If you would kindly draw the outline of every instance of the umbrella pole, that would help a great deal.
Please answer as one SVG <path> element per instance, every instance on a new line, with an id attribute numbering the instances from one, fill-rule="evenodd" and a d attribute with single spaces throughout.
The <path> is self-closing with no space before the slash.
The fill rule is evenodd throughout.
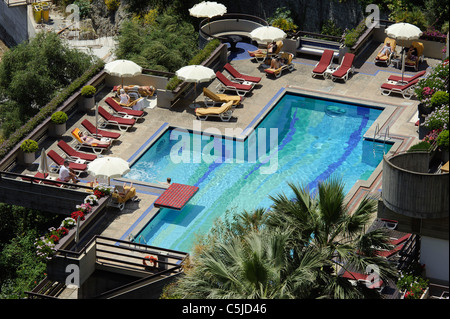
<path id="1" fill-rule="evenodd" d="M 98 138 L 98 103 L 96 103 L 96 138 Z"/>
<path id="2" fill-rule="evenodd" d="M 404 83 L 404 68 L 405 64 L 404 51 L 405 51 L 403 46 L 402 55 L 402 83 Z"/>

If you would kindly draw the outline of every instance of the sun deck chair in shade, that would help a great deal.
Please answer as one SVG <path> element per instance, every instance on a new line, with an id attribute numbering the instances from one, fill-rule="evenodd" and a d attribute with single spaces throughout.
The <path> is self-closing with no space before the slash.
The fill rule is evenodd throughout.
<path id="1" fill-rule="evenodd" d="M 216 72 L 216 77 L 219 82 L 217 86 L 219 93 L 222 93 L 226 91 L 233 91 L 240 96 L 243 96 L 249 92 L 253 89 L 254 85 L 244 84 L 233 82 L 227 78 L 219 71 Z"/>
<path id="2" fill-rule="evenodd" d="M 234 68 L 231 64 L 227 63 L 226 65 L 225 63 L 224 69 L 232 76 L 234 81 L 239 82 L 247 82 L 258 83 L 261 81 L 261 77 L 257 77 L 244 74 L 242 74 Z"/>
<path id="3" fill-rule="evenodd" d="M 91 150 L 96 154 L 100 154 L 104 151 L 109 149 L 111 147 L 111 143 L 109 139 L 104 142 L 107 144 L 89 143 L 83 140 L 80 136 L 83 133 L 77 128 L 75 128 L 71 133 L 74 138 L 74 142 L 75 148 L 76 150 L 80 150 L 82 148 L 86 148 Z"/>
<path id="4" fill-rule="evenodd" d="M 144 115 L 144 111 L 138 110 L 128 109 L 123 107 L 111 97 L 109 97 L 105 99 L 105 101 L 110 107 L 113 111 L 115 115 L 120 116 L 122 117 L 127 116 L 131 117 L 137 120 L 138 119 L 142 118 Z"/>
<path id="5" fill-rule="evenodd" d="M 389 243 L 392 245 L 396 246 L 403 243 L 411 237 L 411 234 L 409 233 L 399 238 L 390 240 Z"/>
<path id="6" fill-rule="evenodd" d="M 232 100 L 233 106 L 237 106 L 238 105 L 242 102 L 243 98 L 242 96 L 229 95 L 225 94 L 215 93 L 210 90 L 207 88 L 203 88 L 204 102 L 206 106 L 213 106 L 217 103 L 226 103 Z"/>
<path id="7" fill-rule="evenodd" d="M 334 51 L 327 49 L 325 49 L 319 61 L 315 66 L 311 73 L 312 77 L 320 76 L 324 76 L 325 75 L 325 71 L 331 66 L 333 60 L 334 52 Z"/>
<path id="8" fill-rule="evenodd" d="M 84 119 L 81 123 L 81 125 L 85 128 L 86 128 L 88 134 L 96 138 L 108 138 L 112 140 L 116 140 L 120 138 L 121 134 L 117 132 L 113 132 L 105 130 L 101 130 L 101 129 L 95 127 L 88 119 Z"/>
<path id="9" fill-rule="evenodd" d="M 415 71 L 418 71 L 419 66 L 420 62 L 422 62 L 424 58 L 423 54 L 424 48 L 424 47 L 423 43 L 415 41 L 414 41 L 410 44 L 417 49 L 417 56 L 416 60 L 410 60 L 405 57 L 405 68 L 410 67 L 410 68 L 414 68 Z"/>
<path id="10" fill-rule="evenodd" d="M 395 247 L 391 250 L 378 250 L 376 251 L 376 255 L 380 257 L 388 258 L 388 259 L 398 254 L 402 249 L 404 245 L 405 244 L 402 244 Z"/>
<path id="11" fill-rule="evenodd" d="M 282 72 L 285 70 L 293 71 L 294 69 L 294 65 L 292 64 L 292 60 L 294 56 L 292 53 L 283 52 L 280 54 L 281 60 L 282 58 L 285 62 L 280 67 L 275 69 L 273 68 L 268 68 L 264 70 L 267 76 L 268 75 L 273 75 L 277 78 L 281 76 Z"/>
<path id="12" fill-rule="evenodd" d="M 384 42 L 383 47 L 387 45 L 388 42 L 390 45 L 390 53 L 386 55 L 384 54 L 378 53 L 374 60 L 375 63 L 382 63 L 388 65 L 389 65 L 391 61 L 395 55 L 396 44 L 396 40 L 388 37 L 386 37 Z"/>
<path id="13" fill-rule="evenodd" d="M 382 84 L 380 88 L 382 94 L 387 96 L 391 94 L 392 93 L 396 93 L 401 94 L 404 98 L 409 99 L 415 94 L 414 89 L 417 84 L 419 80 L 418 78 L 406 84 L 400 85 L 385 83 Z"/>
<path id="14" fill-rule="evenodd" d="M 85 152 L 80 152 L 74 149 L 68 144 L 63 140 L 60 140 L 57 144 L 60 149 L 66 154 L 66 159 L 67 159 L 71 161 L 83 160 L 89 162 L 95 160 L 98 156 L 94 154 L 83 153 Z"/>
<path id="15" fill-rule="evenodd" d="M 201 120 L 206 120 L 209 116 L 218 117 L 223 121 L 229 121 L 231 118 L 233 112 L 232 105 L 232 101 L 225 103 L 222 104 L 222 106 L 218 107 L 196 108 L 195 111 L 197 118 Z"/>
<path id="16" fill-rule="evenodd" d="M 277 44 L 276 50 L 273 52 L 267 53 L 267 50 L 260 50 L 263 52 L 259 53 L 250 53 L 249 51 L 249 55 L 253 58 L 255 58 L 258 62 L 262 62 L 269 58 L 271 58 L 276 55 L 278 55 L 281 50 L 283 46 L 283 41 L 279 40 L 281 41 L 276 41 L 276 46 Z"/>
<path id="17" fill-rule="evenodd" d="M 53 162 L 57 165 L 56 169 L 54 169 L 55 172 L 59 172 L 60 167 L 64 165 L 64 159 L 58 154 L 53 150 L 50 150 L 47 154 Z M 74 170 L 78 176 L 81 172 L 85 172 L 87 168 L 87 164 L 81 163 L 70 162 L 69 164 L 69 168 Z"/>
<path id="18" fill-rule="evenodd" d="M 351 281 L 354 281 L 359 282 L 365 284 L 367 288 L 372 289 L 382 289 L 384 285 L 384 282 L 380 279 L 376 280 L 376 277 L 373 277 L 374 281 L 369 281 L 369 275 L 367 274 L 363 274 L 358 272 L 354 272 L 346 270 L 341 276 L 342 277 L 347 279 Z"/>
<path id="19" fill-rule="evenodd" d="M 118 117 L 113 115 L 106 111 L 103 107 L 99 106 L 98 107 L 98 111 L 99 115 L 103 118 L 103 120 L 100 125 L 101 129 L 107 126 L 108 125 L 114 125 L 118 127 L 121 131 L 125 131 L 132 127 L 133 127 L 136 122 L 136 120 L 132 118 L 128 118 Z"/>
<path id="20" fill-rule="evenodd" d="M 398 83 L 391 83 L 394 84 L 398 84 L 396 85 L 402 84 L 398 82 L 408 83 L 417 79 L 425 75 L 426 71 L 422 71 L 417 73 L 414 76 L 410 77 L 403 77 L 403 81 L 402 78 L 402 76 L 394 75 L 389 76 L 387 80 L 389 81 L 396 82 Z"/>
<path id="21" fill-rule="evenodd" d="M 344 80 L 345 83 L 348 80 L 349 74 L 354 72 L 354 68 L 353 63 L 355 56 L 354 54 L 350 53 L 346 53 L 338 68 L 331 75 L 332 80 L 335 81 L 339 79 Z"/>

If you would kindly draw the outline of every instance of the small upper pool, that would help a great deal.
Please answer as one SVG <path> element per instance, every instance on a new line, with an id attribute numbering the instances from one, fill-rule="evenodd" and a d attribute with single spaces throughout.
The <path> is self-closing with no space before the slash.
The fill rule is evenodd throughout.
<path id="1" fill-rule="evenodd" d="M 283 192 L 288 196 L 292 196 L 287 182 L 308 186 L 313 192 L 319 183 L 331 176 L 342 178 L 345 184 L 345 191 L 348 192 L 357 180 L 367 180 L 381 161 L 383 154 L 379 146 L 387 152 L 392 145 L 387 143 L 375 145 L 373 141 L 363 139 L 364 134 L 381 113 L 383 109 L 319 98 L 313 98 L 287 92 L 260 123 L 255 131 L 245 141 L 173 129 L 166 131 L 133 165 L 126 178 L 148 182 L 165 181 L 167 177 L 171 177 L 173 182 L 198 186 L 199 190 L 181 212 L 163 208 L 135 237 L 145 238 L 147 244 L 164 248 L 190 252 L 197 234 L 206 234 L 216 219 L 228 211 L 232 214 L 261 207 L 270 208 L 271 202 L 268 196 Z"/>

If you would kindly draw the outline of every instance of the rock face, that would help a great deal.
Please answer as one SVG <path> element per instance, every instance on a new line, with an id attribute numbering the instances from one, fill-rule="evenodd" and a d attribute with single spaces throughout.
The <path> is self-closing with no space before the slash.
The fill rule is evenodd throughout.
<path id="1" fill-rule="evenodd" d="M 300 30 L 312 32 L 320 32 L 323 24 L 330 19 L 334 21 L 338 27 L 343 29 L 348 28 L 354 28 L 364 17 L 365 13 L 358 0 L 347 0 L 341 2 L 337 0 L 267 0 L 253 1 L 255 0 L 223 0 L 220 2 L 227 6 L 227 12 L 232 13 L 240 13 L 254 15 L 266 19 L 272 16 L 278 7 L 285 7 L 291 11 L 292 17 Z"/>
<path id="2" fill-rule="evenodd" d="M 89 17 L 92 21 L 93 26 L 98 36 L 111 36 L 117 34 L 121 24 L 124 19 L 131 15 L 126 11 L 122 5 L 115 11 L 109 11 L 103 0 L 92 0 L 91 7 Z"/>

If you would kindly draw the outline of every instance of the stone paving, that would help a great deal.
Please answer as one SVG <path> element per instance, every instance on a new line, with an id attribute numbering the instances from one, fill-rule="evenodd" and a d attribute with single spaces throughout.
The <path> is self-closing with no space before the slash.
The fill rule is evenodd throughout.
<path id="1" fill-rule="evenodd" d="M 183 101 L 171 109 L 155 108 L 145 108 L 146 114 L 143 121 L 137 123 L 134 128 L 122 134 L 121 140 L 103 155 L 108 156 L 117 156 L 130 161 L 136 159 L 169 125 L 194 130 L 200 124 L 202 130 L 212 126 L 224 133 L 226 128 L 239 128 L 243 130 L 251 124 L 255 118 L 261 118 L 260 112 L 269 104 L 273 103 L 273 97 L 282 89 L 328 96 L 334 98 L 342 98 L 374 104 L 387 105 L 394 110 L 385 120 L 389 125 L 391 136 L 401 137 L 404 142 L 399 151 L 418 141 L 417 127 L 413 124 L 417 121 L 417 103 L 417 99 L 406 100 L 400 95 L 381 96 L 379 88 L 390 74 L 400 74 L 400 70 L 391 66 L 381 67 L 374 65 L 373 59 L 380 46 L 372 46 L 360 60 L 355 61 L 355 73 L 345 82 L 311 77 L 311 72 L 320 57 L 298 57 L 294 59 L 295 70 L 291 72 L 287 71 L 279 78 L 267 77 L 257 63 L 247 59 L 230 61 L 232 65 L 242 73 L 262 77 L 261 83 L 244 100 L 242 106 L 235 109 L 231 121 L 225 122 L 214 119 L 200 122 L 195 119 L 194 109 L 190 107 L 193 97 L 189 100 Z M 128 202 L 123 212 L 111 207 L 105 217 L 92 231 L 105 236 L 127 240 L 130 235 L 134 235 L 159 211 L 151 205 L 166 188 L 155 180 L 152 184 L 134 181 L 140 202 Z M 63 138 L 68 143 L 72 142 L 71 130 L 76 127 L 82 129 L 81 122 L 85 117 L 95 124 L 95 113 L 93 109 L 85 115 L 79 112 L 72 116 L 67 125 L 67 131 Z M 43 145 L 47 150 L 53 149 L 59 152 L 56 139 L 48 138 Z M 368 191 L 375 191 L 381 187 L 379 176 L 376 176 L 376 186 L 367 186 Z M 110 95 L 110 88 L 106 88 L 102 93 L 100 105 L 105 106 L 104 98 Z M 436 65 L 439 61 L 427 58 L 423 68 Z M 217 79 L 207 85 L 211 90 L 216 91 Z M 81 176 L 82 181 L 86 183 L 92 180 L 93 176 Z M 195 102 L 203 105 L 203 97 L 200 93 Z M 34 165 L 32 169 L 26 172 L 32 174 L 38 165 Z M 112 183 L 122 183 L 128 180 L 118 179 Z M 196 92 L 201 93 L 200 84 Z"/>

